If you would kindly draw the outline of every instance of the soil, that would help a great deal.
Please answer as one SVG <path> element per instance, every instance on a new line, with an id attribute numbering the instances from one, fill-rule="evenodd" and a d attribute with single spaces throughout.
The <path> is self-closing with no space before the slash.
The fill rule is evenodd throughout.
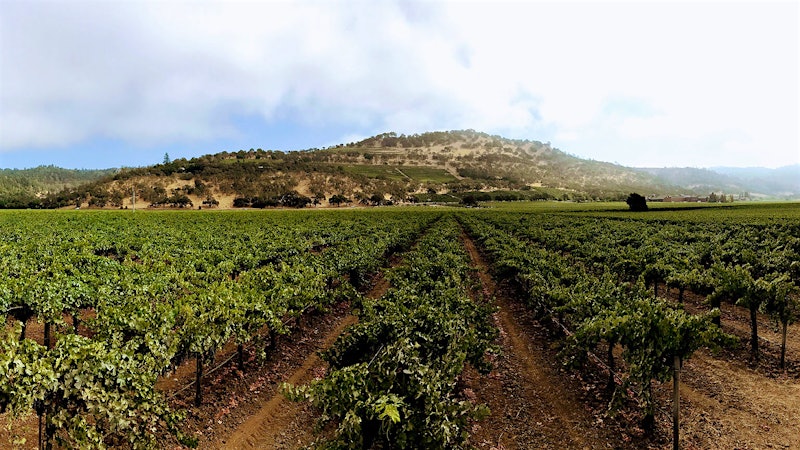
<path id="1" fill-rule="evenodd" d="M 767 377 L 738 360 L 714 355 L 707 351 L 701 351 L 684 363 L 682 374 L 681 399 L 681 441 L 683 449 L 800 449 L 800 384 L 796 379 Z"/>
<path id="2" fill-rule="evenodd" d="M 356 318 L 350 314 L 350 305 L 345 303 L 336 306 L 327 314 L 314 314 L 306 319 L 289 335 L 279 338 L 275 350 L 267 356 L 267 361 L 259 362 L 256 349 L 250 348 L 245 351 L 245 370 L 240 372 L 236 363 L 228 363 L 219 371 L 203 380 L 203 406 L 193 407 L 194 388 L 182 391 L 171 400 L 171 406 L 186 409 L 189 413 L 182 429 L 199 437 L 199 449 L 234 448 L 281 448 L 272 445 L 282 440 L 294 443 L 294 437 L 286 424 L 297 411 L 308 407 L 303 404 L 297 404 L 287 401 L 279 390 L 282 382 L 299 383 L 324 375 L 317 352 L 329 346 L 346 326 L 354 322 Z M 172 375 L 172 387 L 190 383 L 194 376 L 194 360 L 189 360 Z M 313 423 L 308 427 L 296 429 L 302 431 L 313 427 Z M 283 430 L 280 435 L 270 433 L 277 430 Z M 180 447 L 175 443 L 174 448 Z"/>
<path id="3" fill-rule="evenodd" d="M 310 406 L 305 403 L 294 403 L 287 399 L 275 388 L 270 399 L 245 421 L 237 426 L 230 435 L 218 438 L 209 448 L 233 449 L 262 448 L 289 448 L 309 442 L 314 437 L 310 433 L 314 426 L 314 419 Z M 293 371 L 287 379 L 281 380 L 294 385 L 307 383 L 314 379 L 324 376 L 326 367 L 315 351 L 307 356 L 300 367 Z M 335 322 L 335 326 L 325 334 L 318 344 L 320 350 L 330 347 L 346 327 L 356 322 L 355 316 L 347 315 Z"/>
<path id="4" fill-rule="evenodd" d="M 502 353 L 493 360 L 494 370 L 487 376 L 482 376 L 473 369 L 468 369 L 463 376 L 466 397 L 489 406 L 491 413 L 485 420 L 474 423 L 470 432 L 470 444 L 479 449 L 568 449 L 643 448 L 642 431 L 623 420 L 613 424 L 606 424 L 605 403 L 593 404 L 583 397 L 596 390 L 584 383 L 579 375 L 565 372 L 549 344 L 548 332 L 533 319 L 528 311 L 513 299 L 509 290 L 498 286 L 489 273 L 487 264 L 471 239 L 465 234 L 462 238 L 480 279 L 484 296 L 492 296 L 498 309 L 494 316 L 495 324 L 500 332 L 497 344 Z"/>
<path id="5" fill-rule="evenodd" d="M 234 430 L 229 428 L 230 433 L 221 433 L 213 440 L 209 440 L 206 448 L 235 449 L 294 449 L 301 448 L 311 443 L 320 436 L 316 429 L 318 415 L 314 408 L 305 402 L 295 403 L 287 400 L 277 388 L 283 381 L 294 385 L 307 383 L 314 379 L 319 379 L 325 375 L 328 365 L 318 357 L 317 352 L 331 346 L 339 335 L 350 325 L 356 322 L 356 316 L 348 314 L 336 320 L 336 326 L 328 329 L 323 338 L 315 342 L 315 350 L 309 353 L 300 366 L 292 371 L 286 371 L 279 375 L 274 375 L 274 379 L 280 379 L 266 396 L 261 396 L 258 400 L 261 406 L 251 413 L 245 421 L 239 421 Z M 383 295 L 389 288 L 389 281 L 380 274 L 373 279 L 366 297 L 377 298 Z M 399 259 L 391 258 L 391 264 L 396 265 Z"/>

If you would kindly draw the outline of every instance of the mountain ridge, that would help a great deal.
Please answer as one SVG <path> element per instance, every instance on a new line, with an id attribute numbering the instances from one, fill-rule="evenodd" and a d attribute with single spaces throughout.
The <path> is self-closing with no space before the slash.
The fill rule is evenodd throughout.
<path id="1" fill-rule="evenodd" d="M 779 198 L 790 199 L 800 197 L 800 164 L 794 164 L 773 169 L 760 167 L 733 168 L 729 167 L 693 168 L 692 167 L 646 168 L 641 169 L 662 179 L 666 182 L 690 188 L 715 192 L 722 191 L 752 198 Z"/>
<path id="2" fill-rule="evenodd" d="M 379 134 L 357 142 L 290 152 L 256 149 L 221 152 L 188 159 L 179 159 L 144 167 L 119 169 L 77 186 L 67 186 L 59 192 L 35 193 L 38 204 L 30 203 L 28 207 L 61 207 L 69 205 L 122 208 L 131 204 L 132 192 L 136 190 L 138 201 L 155 206 L 274 206 L 305 199 L 326 205 L 334 196 L 357 203 L 371 204 L 441 200 L 443 195 L 454 201 L 469 195 L 487 199 L 503 195 L 503 199 L 622 200 L 631 192 L 653 195 L 689 194 L 707 195 L 711 192 L 739 195 L 750 192 L 758 199 L 780 194 L 799 195 L 800 189 L 759 192 L 748 187 L 776 187 L 751 180 L 749 185 L 738 177 L 695 168 L 636 169 L 606 162 L 582 159 L 540 141 L 511 139 L 470 130 L 455 130 L 406 135 L 391 132 Z"/>

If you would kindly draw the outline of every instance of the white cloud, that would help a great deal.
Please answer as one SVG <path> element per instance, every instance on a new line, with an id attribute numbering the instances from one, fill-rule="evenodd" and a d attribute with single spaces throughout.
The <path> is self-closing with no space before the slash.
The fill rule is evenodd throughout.
<path id="1" fill-rule="evenodd" d="M 0 151 L 72 144 L 100 137 L 139 143 L 208 141 L 237 134 L 235 115 L 259 115 L 269 122 L 293 121 L 341 127 L 343 136 L 385 131 L 412 132 L 458 128 L 469 128 L 545 141 L 582 156 L 637 165 L 670 165 L 677 160 L 699 166 L 723 153 L 736 158 L 728 163 L 782 165 L 798 159 L 798 5 L 791 3 L 619 3 L 489 2 L 479 3 L 302 1 L 298 2 L 22 2 L 4 2 L 0 27 Z"/>

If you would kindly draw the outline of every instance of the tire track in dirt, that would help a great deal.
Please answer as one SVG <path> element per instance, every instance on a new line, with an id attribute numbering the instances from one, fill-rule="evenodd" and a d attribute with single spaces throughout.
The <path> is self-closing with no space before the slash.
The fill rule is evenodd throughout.
<path id="1" fill-rule="evenodd" d="M 574 394 L 574 387 L 563 379 L 567 376 L 560 372 L 546 359 L 541 347 L 545 345 L 540 336 L 535 336 L 520 326 L 517 319 L 519 312 L 509 299 L 497 290 L 497 285 L 489 273 L 487 264 L 469 236 L 463 233 L 462 240 L 478 273 L 485 296 L 496 294 L 496 304 L 499 308 L 494 319 L 500 332 L 500 345 L 504 354 L 495 360 L 495 369 L 488 377 L 477 375 L 473 369 L 464 374 L 466 383 L 475 394 L 475 402 L 488 404 L 493 413 L 484 421 L 474 424 L 471 435 L 471 444 L 479 448 L 508 449 L 586 449 L 619 448 L 619 442 L 612 442 L 597 425 L 593 417 L 586 412 L 586 407 Z"/>
<path id="2" fill-rule="evenodd" d="M 313 431 L 316 417 L 310 406 L 304 402 L 299 403 L 288 400 L 281 392 L 277 392 L 259 410 L 233 431 L 227 439 L 222 439 L 218 448 L 227 450 L 254 449 L 296 449 L 311 442 L 316 438 Z M 283 381 L 295 385 L 308 383 L 316 376 L 323 374 L 327 365 L 315 351 L 310 354 L 299 368 Z M 357 322 L 356 316 L 350 314 L 342 318 L 339 322 L 322 340 L 319 350 L 328 349 L 347 327 Z M 380 273 L 376 278 L 370 291 L 366 295 L 370 298 L 380 298 L 389 288 L 388 280 Z"/>

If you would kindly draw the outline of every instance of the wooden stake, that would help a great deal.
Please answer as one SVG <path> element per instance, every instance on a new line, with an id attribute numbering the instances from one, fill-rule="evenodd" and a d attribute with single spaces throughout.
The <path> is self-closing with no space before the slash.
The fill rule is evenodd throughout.
<path id="1" fill-rule="evenodd" d="M 673 450 L 679 450 L 680 447 L 679 442 L 679 388 L 680 382 L 681 360 L 679 356 L 675 355 L 674 358 L 673 391 Z"/>
<path id="2" fill-rule="evenodd" d="M 43 426 L 44 428 L 43 414 L 38 414 L 38 430 L 39 446 L 39 450 L 44 450 L 44 431 Z"/>
<path id="3" fill-rule="evenodd" d="M 787 329 L 788 321 L 783 321 L 782 326 L 782 344 L 781 348 L 780 367 L 783 370 L 785 367 L 786 342 L 787 338 Z"/>
<path id="4" fill-rule="evenodd" d="M 202 395 L 201 384 L 203 372 L 203 359 L 202 355 L 198 353 L 196 359 L 196 376 L 195 389 L 196 393 L 195 398 L 195 406 L 201 406 L 202 402 Z"/>
<path id="5" fill-rule="evenodd" d="M 44 344 L 47 349 L 51 349 L 51 325 L 49 322 L 45 321 L 44 328 Z"/>

